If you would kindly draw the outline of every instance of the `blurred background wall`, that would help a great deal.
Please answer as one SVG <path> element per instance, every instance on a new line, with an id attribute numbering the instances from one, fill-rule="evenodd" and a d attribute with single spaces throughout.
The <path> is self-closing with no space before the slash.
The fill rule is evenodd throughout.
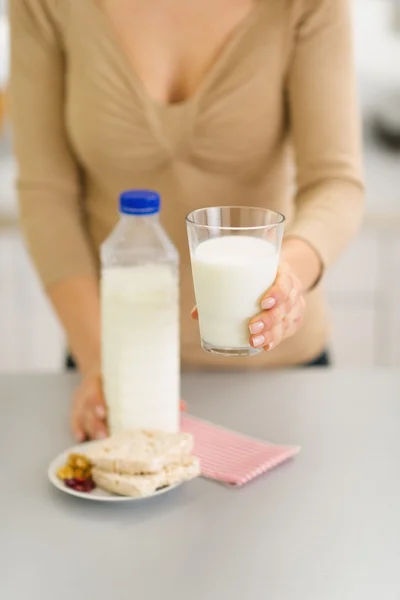
<path id="1" fill-rule="evenodd" d="M 332 306 L 333 330 L 332 348 L 336 366 L 400 365 L 400 225 L 400 0 L 353 0 L 357 73 L 363 117 L 365 144 L 365 166 L 367 185 L 367 214 L 361 234 L 326 278 L 325 285 Z M 9 35 L 6 5 L 6 0 L 0 0 L 0 371 L 55 370 L 61 368 L 65 344 L 61 330 L 42 292 L 24 248 L 18 227 L 15 186 L 16 167 L 12 153 L 10 128 L 6 116 L 2 119 L 4 98 L 3 94 L 7 84 L 9 71 Z"/>

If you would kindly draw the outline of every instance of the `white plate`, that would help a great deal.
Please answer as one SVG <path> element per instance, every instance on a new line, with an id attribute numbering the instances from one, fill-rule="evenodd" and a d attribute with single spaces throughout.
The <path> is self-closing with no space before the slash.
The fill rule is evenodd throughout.
<path id="1" fill-rule="evenodd" d="M 100 442 L 95 441 L 91 441 L 70 448 L 57 456 L 50 464 L 48 470 L 48 477 L 51 483 L 62 492 L 88 500 L 108 502 L 141 501 L 164 494 L 181 485 L 181 483 L 172 485 L 159 490 L 150 496 L 142 497 L 133 497 L 114 495 L 97 487 L 90 492 L 81 492 L 67 487 L 57 476 L 58 469 L 65 465 L 69 455 L 73 453 L 84 454 L 89 447 Z"/>

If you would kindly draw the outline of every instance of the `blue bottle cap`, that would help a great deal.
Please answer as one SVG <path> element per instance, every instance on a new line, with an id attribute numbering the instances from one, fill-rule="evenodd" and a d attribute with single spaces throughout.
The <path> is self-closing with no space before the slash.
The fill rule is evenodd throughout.
<path id="1" fill-rule="evenodd" d="M 160 210 L 160 196 L 157 192 L 149 190 L 128 190 L 120 193 L 120 211 L 122 214 L 143 216 L 157 214 Z"/>

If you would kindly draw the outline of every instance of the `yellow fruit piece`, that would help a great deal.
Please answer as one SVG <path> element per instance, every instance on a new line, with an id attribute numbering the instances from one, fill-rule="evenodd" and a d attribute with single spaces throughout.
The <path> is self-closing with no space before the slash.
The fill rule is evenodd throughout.
<path id="1" fill-rule="evenodd" d="M 84 480 L 88 479 L 91 475 L 91 470 L 92 466 L 89 460 L 85 456 L 77 454 L 70 454 L 67 461 L 67 464 L 62 467 L 57 471 L 57 475 L 59 479 L 63 480 L 70 479 L 80 479 Z"/>
<path id="2" fill-rule="evenodd" d="M 77 468 L 85 470 L 89 465 L 89 463 L 87 459 L 83 457 L 80 456 L 76 458 L 75 463 L 75 464 Z"/>
<path id="3" fill-rule="evenodd" d="M 79 455 L 75 454 L 70 454 L 68 458 L 68 463 L 67 461 L 68 466 L 72 467 L 73 469 L 76 465 L 76 459 L 77 459 Z"/>
<path id="4" fill-rule="evenodd" d="M 57 476 L 62 480 L 70 479 L 74 478 L 74 472 L 71 466 L 65 465 L 64 467 L 60 468 L 57 472 Z"/>
<path id="5" fill-rule="evenodd" d="M 72 468 L 76 468 L 85 470 L 90 467 L 91 467 L 91 463 L 90 462 L 84 455 L 76 454 L 70 454 L 68 458 L 68 465 L 72 467 Z"/>

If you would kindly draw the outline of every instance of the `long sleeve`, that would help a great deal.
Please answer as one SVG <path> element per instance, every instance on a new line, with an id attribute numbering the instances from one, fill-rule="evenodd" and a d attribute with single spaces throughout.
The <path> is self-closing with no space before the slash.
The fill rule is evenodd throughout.
<path id="1" fill-rule="evenodd" d="M 85 229 L 80 173 L 69 144 L 65 128 L 65 65 L 61 41 L 58 37 L 56 27 L 48 10 L 45 0 L 11 0 L 10 7 L 11 37 L 11 112 L 15 150 L 19 168 L 18 182 L 21 225 L 32 257 L 43 283 L 47 287 L 70 276 L 96 273 L 95 260 Z"/>
<path id="2" fill-rule="evenodd" d="M 363 215 L 364 194 L 361 161 L 361 146 L 360 123 L 356 97 L 350 12 L 348 0 L 305 0 L 309 7 L 296 24 L 297 36 L 292 55 L 288 78 L 288 92 L 291 127 L 297 166 L 296 218 L 288 233 L 302 238 L 312 245 L 320 256 L 325 267 L 332 264 L 357 231 Z"/>

